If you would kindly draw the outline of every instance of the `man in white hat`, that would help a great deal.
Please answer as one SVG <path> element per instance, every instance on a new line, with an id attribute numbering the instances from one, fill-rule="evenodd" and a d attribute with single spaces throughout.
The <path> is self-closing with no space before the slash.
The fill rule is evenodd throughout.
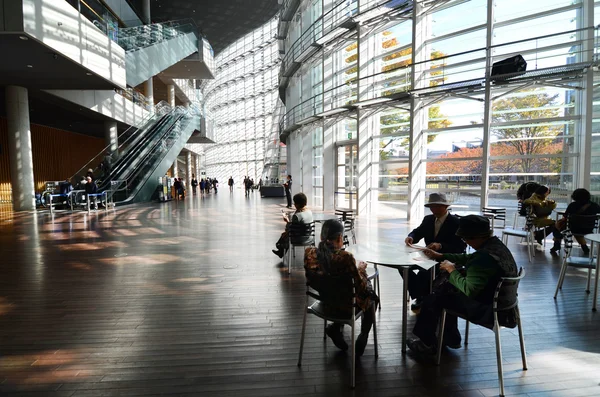
<path id="1" fill-rule="evenodd" d="M 441 193 L 431 193 L 425 206 L 429 208 L 433 215 L 426 215 L 419 226 L 409 233 L 405 240 L 406 245 L 416 244 L 424 238 L 427 248 L 440 253 L 465 253 L 466 245 L 462 239 L 456 235 L 459 225 L 459 217 L 453 215 L 448 212 L 449 203 L 445 195 Z M 409 272 L 408 288 L 410 296 L 417 300 L 411 307 L 414 311 L 419 309 L 423 297 L 429 294 L 430 282 L 432 277 L 431 270 L 421 270 L 416 274 Z"/>

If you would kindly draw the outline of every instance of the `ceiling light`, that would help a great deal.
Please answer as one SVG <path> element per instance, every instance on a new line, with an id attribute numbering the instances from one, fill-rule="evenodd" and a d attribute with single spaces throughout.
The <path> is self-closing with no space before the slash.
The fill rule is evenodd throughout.
<path id="1" fill-rule="evenodd" d="M 86 75 L 88 76 L 92 76 L 93 74 L 89 72 L 87 72 Z"/>
<path id="2" fill-rule="evenodd" d="M 28 37 L 24 36 L 19 36 L 20 39 L 26 41 L 28 40 Z"/>
<path id="3" fill-rule="evenodd" d="M 33 68 L 33 65 L 28 64 L 27 67 L 29 68 Z"/>

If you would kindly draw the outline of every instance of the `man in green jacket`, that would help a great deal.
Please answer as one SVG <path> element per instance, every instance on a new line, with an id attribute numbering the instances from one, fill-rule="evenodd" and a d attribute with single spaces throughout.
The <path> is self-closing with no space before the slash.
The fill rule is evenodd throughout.
<path id="1" fill-rule="evenodd" d="M 475 215 L 461 217 L 456 234 L 476 251 L 472 254 L 443 254 L 430 250 L 424 252 L 430 258 L 443 261 L 440 265 L 441 277 L 448 276 L 447 285 L 438 288 L 424 300 L 413 331 L 418 338 L 407 341 L 408 348 L 418 353 L 434 354 L 437 342 L 436 332 L 442 308 L 466 315 L 469 321 L 486 326 L 493 322 L 492 306 L 495 289 L 501 277 L 513 277 L 517 275 L 517 267 L 510 250 L 491 232 L 488 218 Z M 461 345 L 461 336 L 457 326 L 457 317 L 447 315 L 443 345 L 458 349 Z"/>

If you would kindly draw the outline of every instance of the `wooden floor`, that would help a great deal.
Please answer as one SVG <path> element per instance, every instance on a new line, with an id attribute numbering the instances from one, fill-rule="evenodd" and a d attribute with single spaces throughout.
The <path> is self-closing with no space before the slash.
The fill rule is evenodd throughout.
<path id="1" fill-rule="evenodd" d="M 441 366 L 401 353 L 401 278 L 394 270 L 382 269 L 382 310 L 378 313 L 379 358 L 375 360 L 371 337 L 364 356 L 357 363 L 357 389 L 349 390 L 349 356 L 322 339 L 322 321 L 309 317 L 303 367 L 296 367 L 304 302 L 304 276 L 300 258 L 289 276 L 271 251 L 283 227 L 280 212 L 283 200 L 254 197 L 245 200 L 241 191 L 219 193 L 180 202 L 131 206 L 106 213 L 18 214 L 0 219 L 1 262 L 0 267 L 0 396 L 9 396 L 279 396 L 492 396 L 498 394 L 493 332 L 473 326 L 468 347 L 445 352 Z M 528 273 L 519 292 L 530 370 L 522 372 L 516 330 L 503 330 L 503 346 L 507 396 L 600 396 L 600 314 L 591 312 L 591 296 L 585 293 L 585 273 L 570 270 L 558 300 L 552 298 L 559 268 L 548 252 L 538 253 L 533 264 L 527 263 L 525 248 L 513 242 L 511 248 Z M 401 243 L 408 229 L 405 222 L 393 219 L 358 219 L 358 241 L 377 239 Z M 409 330 L 415 318 L 410 316 Z"/>

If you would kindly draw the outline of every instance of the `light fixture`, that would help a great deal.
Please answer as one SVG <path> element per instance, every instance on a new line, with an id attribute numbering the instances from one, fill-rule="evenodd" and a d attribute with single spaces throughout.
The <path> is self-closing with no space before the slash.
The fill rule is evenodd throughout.
<path id="1" fill-rule="evenodd" d="M 33 68 L 33 65 L 29 64 L 25 66 L 29 67 L 27 68 Z"/>
<path id="2" fill-rule="evenodd" d="M 90 72 L 87 72 L 86 74 L 87 76 L 91 76 L 94 75 Z"/>
<path id="3" fill-rule="evenodd" d="M 19 36 L 20 39 L 24 41 L 27 41 L 28 39 L 28 37 L 24 36 Z"/>

